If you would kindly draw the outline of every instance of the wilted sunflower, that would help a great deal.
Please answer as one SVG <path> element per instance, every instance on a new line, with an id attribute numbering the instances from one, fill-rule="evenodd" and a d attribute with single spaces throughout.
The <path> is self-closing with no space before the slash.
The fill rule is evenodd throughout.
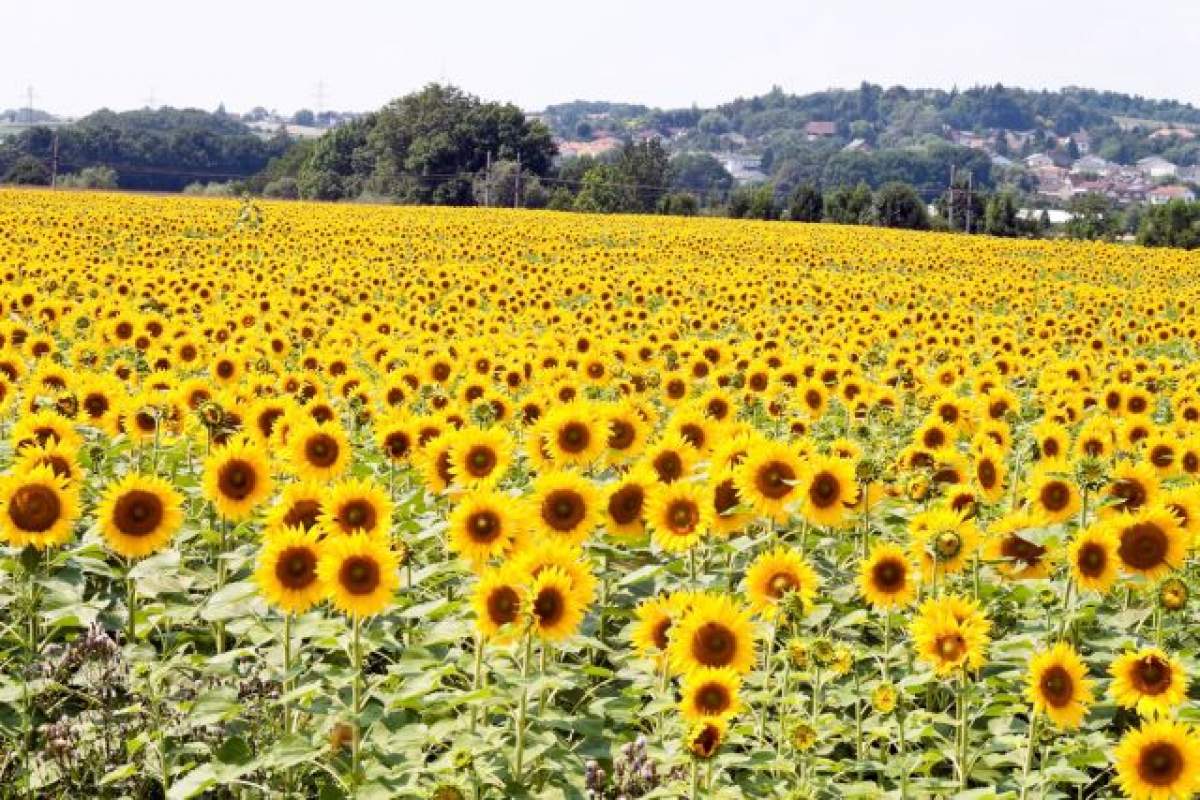
<path id="1" fill-rule="evenodd" d="M 1127 652 L 1116 658 L 1110 666 L 1109 672 L 1113 679 L 1109 689 L 1110 696 L 1120 706 L 1135 710 L 1144 717 L 1165 716 L 1187 699 L 1188 678 L 1181 663 L 1157 647 L 1148 647 L 1135 652 Z"/>
<path id="2" fill-rule="evenodd" d="M 666 552 L 683 552 L 696 545 L 709 529 L 713 513 L 712 506 L 703 486 L 682 481 L 669 484 L 657 484 L 647 499 L 646 520 L 656 544 Z"/>
<path id="3" fill-rule="evenodd" d="M 914 599 L 916 592 L 910 563 L 903 549 L 897 545 L 889 543 L 881 543 L 874 546 L 867 558 L 863 560 L 859 570 L 858 583 L 861 594 L 874 608 L 885 610 L 907 606 Z"/>
<path id="4" fill-rule="evenodd" d="M 539 572 L 534 578 L 528 593 L 527 606 L 531 615 L 534 632 L 542 639 L 548 641 L 561 641 L 573 635 L 578 629 L 586 609 L 573 589 L 571 578 L 559 567 L 550 567 Z"/>
<path id="5" fill-rule="evenodd" d="M 300 419 L 289 432 L 287 446 L 288 458 L 292 471 L 303 480 L 328 481 L 339 478 L 350 462 L 351 450 L 343 430 L 334 422 L 321 423 Z"/>
<path id="6" fill-rule="evenodd" d="M 737 672 L 727 668 L 700 668 L 689 673 L 683 678 L 680 706 L 681 716 L 685 722 L 693 723 L 715 718 L 726 719 L 736 714 L 742 708 L 739 693 L 741 678 Z"/>
<path id="7" fill-rule="evenodd" d="M 538 477 L 533 485 L 533 491 L 529 498 L 528 516 L 530 525 L 540 534 L 578 544 L 583 542 L 600 521 L 602 510 L 598 491 L 590 481 L 575 472 L 561 471 L 547 473 Z"/>
<path id="8" fill-rule="evenodd" d="M 269 528 L 264 536 L 263 544 L 258 557 L 254 578 L 264 598 L 272 605 L 288 614 L 300 614 L 326 597 L 326 589 L 317 572 L 321 554 L 321 544 L 316 531 L 297 527 Z"/>
<path id="9" fill-rule="evenodd" d="M 806 612 L 810 609 L 821 581 L 816 572 L 805 560 L 801 554 L 785 546 L 780 546 L 771 551 L 762 553 L 751 563 L 746 572 L 747 592 L 752 609 L 764 617 L 771 618 L 776 614 L 780 602 L 787 594 L 794 594 Z"/>
<path id="10" fill-rule="evenodd" d="M 100 529 L 110 548 L 115 552 L 127 558 L 140 558 L 156 552 L 167 546 L 183 522 L 183 496 L 170 484 L 161 478 L 130 473 L 117 483 L 109 486 L 104 493 L 97 512 Z"/>
<path id="11" fill-rule="evenodd" d="M 486 429 L 466 428 L 452 435 L 449 449 L 450 469 L 456 483 L 469 489 L 493 487 L 498 483 L 512 461 L 513 445 L 511 439 L 502 428 L 494 427 Z"/>
<path id="12" fill-rule="evenodd" d="M 223 447 L 215 449 L 205 461 L 203 482 L 204 494 L 214 505 L 223 518 L 235 522 L 243 520 L 253 514 L 257 506 L 272 493 L 273 483 L 266 458 L 258 446 L 246 439 L 238 438 Z"/>
<path id="13" fill-rule="evenodd" d="M 472 605 L 475 612 L 476 626 L 482 636 L 503 641 L 511 640 L 519 632 L 517 628 L 521 619 L 523 589 L 521 581 L 522 575 L 509 565 L 483 571 L 472 595 Z"/>
<path id="14" fill-rule="evenodd" d="M 729 667 L 743 675 L 753 669 L 755 640 L 750 615 L 726 595 L 704 595 L 696 596 L 689 607 L 672 629 L 668 651 L 672 669 L 681 675 L 702 667 Z"/>
<path id="15" fill-rule="evenodd" d="M 736 471 L 736 485 L 739 498 L 758 514 L 781 522 L 786 520 L 790 510 L 803 498 L 799 485 L 803 471 L 803 464 L 799 456 L 785 444 L 764 441 L 753 444 Z"/>
<path id="16" fill-rule="evenodd" d="M 399 582 L 396 556 L 385 543 L 378 538 L 359 534 L 331 537 L 323 543 L 318 564 L 318 577 L 327 589 L 331 603 L 337 610 L 348 615 L 362 617 L 378 614 L 388 607 Z"/>
<path id="17" fill-rule="evenodd" d="M 1200 787 L 1200 742 L 1192 726 L 1179 722 L 1158 720 L 1143 723 L 1140 728 L 1127 732 L 1116 747 L 1114 754 L 1118 785 L 1130 800 L 1168 800 L 1191 797 Z"/>
<path id="18" fill-rule="evenodd" d="M 1036 713 L 1044 713 L 1055 724 L 1061 728 L 1070 729 L 1078 728 L 1093 700 L 1091 690 L 1092 682 L 1086 678 L 1087 669 L 1079 655 L 1069 644 L 1061 642 L 1048 649 L 1037 654 L 1029 661 L 1027 696 Z"/>
<path id="19" fill-rule="evenodd" d="M 1186 556 L 1189 538 L 1180 526 L 1175 516 L 1161 506 L 1152 506 L 1134 514 L 1125 514 L 1106 520 L 1104 524 L 1110 525 L 1118 541 L 1117 553 L 1122 567 L 1127 572 L 1143 576 L 1149 580 L 1157 580 L 1173 570 L 1181 567 Z"/>
<path id="20" fill-rule="evenodd" d="M 519 504 L 510 497 L 494 490 L 483 490 L 469 493 L 460 498 L 449 518 L 447 540 L 451 551 L 465 558 L 478 568 L 494 558 L 503 557 L 512 552 L 524 536 L 524 518 Z"/>
<path id="21" fill-rule="evenodd" d="M 1026 496 L 1032 510 L 1044 519 L 1048 523 L 1056 523 L 1068 520 L 1078 514 L 1082 503 L 1079 489 L 1070 477 L 1070 466 L 1064 461 L 1044 461 L 1030 474 Z"/>
<path id="22" fill-rule="evenodd" d="M 31 546 L 40 550 L 64 543 L 70 538 L 73 525 L 79 514 L 79 488 L 58 477 L 50 466 L 42 465 L 19 474 L 0 477 L 0 537 L 15 547 Z"/>
<path id="23" fill-rule="evenodd" d="M 844 459 L 817 455 L 811 458 L 805 466 L 798 488 L 802 501 L 801 512 L 814 526 L 839 527 L 858 500 L 858 488 L 855 482 L 853 465 Z"/>
<path id="24" fill-rule="evenodd" d="M 322 500 L 322 511 L 318 522 L 324 532 L 331 535 L 346 535 L 354 533 L 362 533 L 372 536 L 386 537 L 390 529 L 393 505 L 385 489 L 366 479 L 350 479 L 336 484 Z"/>

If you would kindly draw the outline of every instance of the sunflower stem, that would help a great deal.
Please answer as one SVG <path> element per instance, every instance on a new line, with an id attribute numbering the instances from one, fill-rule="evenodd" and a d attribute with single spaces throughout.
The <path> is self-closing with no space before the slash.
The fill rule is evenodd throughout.
<path id="1" fill-rule="evenodd" d="M 525 730 L 528 702 L 528 680 L 530 665 L 532 658 L 532 641 L 533 637 L 532 626 L 525 633 L 524 653 L 521 668 L 522 688 L 518 708 L 515 736 L 514 783 L 519 786 L 522 778 L 525 738 Z"/>
<path id="2" fill-rule="evenodd" d="M 697 568 L 696 547 L 694 546 L 689 549 L 689 571 L 690 581 L 693 586 L 697 586 L 697 579 L 698 573 Z"/>
<path id="3" fill-rule="evenodd" d="M 224 587 L 226 578 L 225 571 L 226 566 L 224 557 L 227 544 L 227 534 L 228 522 L 223 516 L 220 521 L 216 571 L 216 591 L 220 592 Z M 225 623 L 223 619 L 215 622 L 216 651 L 219 655 L 225 652 Z"/>
<path id="4" fill-rule="evenodd" d="M 356 787 L 359 781 L 361 746 L 360 718 L 361 710 L 362 680 L 361 631 L 361 618 L 355 613 L 352 617 L 352 659 L 354 672 L 352 686 L 352 727 L 351 750 L 352 754 L 351 775 L 351 784 Z"/>
<path id="5" fill-rule="evenodd" d="M 283 638 L 283 650 L 284 660 L 283 667 L 282 690 L 284 695 L 283 710 L 285 734 L 290 734 L 292 730 L 292 724 L 290 702 L 288 696 L 290 689 L 290 677 L 292 670 L 293 657 L 292 646 L 292 634 L 293 614 L 289 612 L 284 615 Z"/>
<path id="6" fill-rule="evenodd" d="M 126 635 L 127 643 L 131 645 L 136 642 L 137 589 L 135 580 L 132 576 L 133 564 L 132 559 L 128 563 L 126 571 L 126 592 L 127 618 Z"/>
<path id="7" fill-rule="evenodd" d="M 542 680 L 538 695 L 537 714 L 539 718 L 543 716 L 546 695 L 546 691 L 544 679 L 547 673 L 548 647 L 547 643 L 543 641 L 540 646 L 539 663 L 539 676 Z"/>
<path id="8" fill-rule="evenodd" d="M 1060 642 L 1064 640 L 1070 621 L 1072 615 L 1073 587 L 1073 577 L 1068 573 L 1064 597 L 1064 605 L 1063 614 L 1056 640 Z"/>
<path id="9" fill-rule="evenodd" d="M 693 758 L 691 762 L 691 786 L 689 796 L 690 800 L 696 800 L 699 796 L 699 767 L 698 760 Z"/>
<path id="10" fill-rule="evenodd" d="M 1036 734 L 1039 718 L 1035 709 L 1031 715 L 1028 733 L 1027 744 L 1021 784 L 1019 800 L 1025 800 L 1029 787 L 1029 778 L 1035 751 Z"/>
<path id="11" fill-rule="evenodd" d="M 484 645 L 485 641 L 482 635 L 477 633 L 475 640 L 475 646 L 473 680 L 472 689 L 477 694 L 482 687 L 482 669 Z M 475 734 L 477 726 L 478 708 L 473 704 L 470 719 L 470 733 Z"/>
<path id="12" fill-rule="evenodd" d="M 969 738 L 967 704 L 967 681 L 966 670 L 965 666 L 960 669 L 958 685 L 958 711 L 960 719 L 959 730 L 959 748 L 960 786 L 960 791 L 966 791 L 969 784 Z"/>

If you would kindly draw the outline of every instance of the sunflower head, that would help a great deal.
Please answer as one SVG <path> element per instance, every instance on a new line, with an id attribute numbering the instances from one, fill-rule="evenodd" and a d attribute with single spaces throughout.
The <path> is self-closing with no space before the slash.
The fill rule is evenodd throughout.
<path id="1" fill-rule="evenodd" d="M 73 525 L 79 514 L 79 489 L 58 476 L 50 465 L 40 465 L 19 473 L 0 478 L 0 537 L 16 547 L 31 546 L 39 550 L 64 543 L 70 538 Z"/>
<path id="2" fill-rule="evenodd" d="M 326 587 L 332 605 L 346 615 L 364 617 L 378 614 L 387 608 L 398 585 L 398 567 L 395 556 L 386 544 L 378 538 L 359 533 L 328 538 L 323 544 L 317 570 L 318 578 Z"/>
<path id="3" fill-rule="evenodd" d="M 127 558 L 137 558 L 149 555 L 166 547 L 183 522 L 183 497 L 171 484 L 160 478 L 131 473 L 106 490 L 98 510 L 100 529 L 110 548 L 115 552 Z"/>
<path id="4" fill-rule="evenodd" d="M 326 588 L 318 574 L 322 548 L 317 531 L 296 527 L 269 528 L 265 533 L 254 576 L 260 591 L 268 602 L 285 613 L 296 614 L 306 611 L 326 596 Z"/>

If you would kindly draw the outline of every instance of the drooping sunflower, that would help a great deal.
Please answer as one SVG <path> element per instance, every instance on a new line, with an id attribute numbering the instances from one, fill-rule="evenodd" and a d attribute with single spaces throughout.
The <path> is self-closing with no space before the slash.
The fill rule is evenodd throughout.
<path id="1" fill-rule="evenodd" d="M 1187 699 L 1188 678 L 1181 663 L 1157 647 L 1148 647 L 1138 651 L 1126 652 L 1114 660 L 1108 671 L 1113 679 L 1109 689 L 1110 696 L 1120 706 L 1135 710 L 1144 717 L 1165 716 Z"/>
<path id="2" fill-rule="evenodd" d="M 746 674 L 753 668 L 755 643 L 752 621 L 749 613 L 738 605 L 729 596 L 705 594 L 693 598 L 689 608 L 672 628 L 668 650 L 671 668 L 678 674 L 685 674 L 702 667 L 728 667 L 740 674 Z"/>
<path id="3" fill-rule="evenodd" d="M 258 558 L 254 577 L 260 591 L 267 602 L 285 613 L 298 614 L 306 611 L 326 597 L 326 589 L 317 572 L 322 548 L 317 531 L 294 526 L 267 529 Z"/>
<path id="4" fill-rule="evenodd" d="M 639 456 L 646 446 L 650 432 L 650 426 L 635 404 L 628 402 L 605 405 L 600 412 L 602 420 L 607 426 L 608 433 L 606 443 L 609 461 L 613 463 L 626 462 Z"/>
<path id="5" fill-rule="evenodd" d="M 598 490 L 589 480 L 574 472 L 561 471 L 542 474 L 535 480 L 529 500 L 528 516 L 531 526 L 540 534 L 578 544 L 583 542 L 599 522 L 602 511 Z"/>
<path id="6" fill-rule="evenodd" d="M 739 498 L 758 514 L 780 522 L 785 521 L 790 511 L 803 498 L 799 485 L 803 472 L 803 464 L 799 456 L 785 445 L 777 442 L 764 441 L 753 444 L 736 471 L 736 485 Z"/>
<path id="7" fill-rule="evenodd" d="M 1103 490 L 1103 498 L 1108 501 L 1100 506 L 1099 512 L 1102 517 L 1135 512 L 1153 504 L 1157 499 L 1159 491 L 1159 480 L 1153 467 L 1144 462 L 1135 464 L 1123 461 L 1114 470 L 1111 483 Z"/>
<path id="8" fill-rule="evenodd" d="M 1112 518 L 1105 522 L 1111 525 L 1118 541 L 1117 555 L 1124 570 L 1130 573 L 1144 576 L 1147 580 L 1156 580 L 1182 565 L 1188 548 L 1188 538 L 1173 514 L 1161 506 L 1152 506 L 1135 513 Z"/>
<path id="9" fill-rule="evenodd" d="M 469 561 L 478 568 L 494 558 L 506 556 L 516 548 L 524 535 L 524 518 L 519 505 L 510 497 L 494 490 L 478 490 L 461 497 L 449 516 L 448 545 L 452 551 Z"/>
<path id="10" fill-rule="evenodd" d="M 298 418 L 289 434 L 287 446 L 288 460 L 294 474 L 304 480 L 327 481 L 338 479 L 347 467 L 351 457 L 351 449 L 344 432 L 336 422 L 318 423 L 310 419 Z"/>
<path id="11" fill-rule="evenodd" d="M 503 428 L 493 427 L 488 429 L 466 428 L 452 435 L 449 449 L 450 469 L 456 483 L 469 489 L 493 487 L 498 483 L 512 462 L 513 442 Z"/>
<path id="12" fill-rule="evenodd" d="M 747 591 L 752 610 L 767 618 L 774 617 L 782 600 L 790 593 L 794 593 L 806 612 L 810 609 L 820 583 L 820 578 L 799 552 L 781 545 L 773 550 L 762 553 L 749 566 L 746 573 Z"/>
<path id="13" fill-rule="evenodd" d="M 508 565 L 483 571 L 472 595 L 472 605 L 475 612 L 475 625 L 483 637 L 503 642 L 515 638 L 522 614 L 523 603 L 522 596 L 524 591 L 519 573 Z"/>
<path id="14" fill-rule="evenodd" d="M 735 715 L 740 710 L 742 705 L 739 695 L 741 676 L 731 668 L 706 668 L 693 670 L 684 677 L 682 685 L 682 698 L 680 704 L 681 717 L 689 724 L 715 718 L 726 719 Z"/>
<path id="15" fill-rule="evenodd" d="M 573 590 L 571 578 L 562 570 L 556 567 L 548 567 L 537 574 L 529 591 L 527 602 L 532 619 L 534 632 L 545 641 L 562 641 L 577 632 L 586 608 Z"/>
<path id="16" fill-rule="evenodd" d="M 1111 526 L 1103 523 L 1092 525 L 1076 534 L 1068 548 L 1068 559 L 1071 575 L 1080 588 L 1100 592 L 1107 592 L 1116 581 L 1121 561 L 1118 552 L 1120 543 Z"/>
<path id="17" fill-rule="evenodd" d="M 944 595 L 937 598 L 931 598 L 922 603 L 911 626 L 911 633 L 918 658 L 933 667 L 937 675 L 947 675 L 966 666 L 977 669 L 983 665 L 990 640 L 991 623 L 975 601 L 952 595 Z"/>
<path id="18" fill-rule="evenodd" d="M 668 552 L 684 552 L 697 544 L 710 527 L 713 513 L 712 505 L 702 485 L 679 481 L 669 484 L 658 484 L 651 492 L 647 500 L 646 519 L 656 545 Z"/>
<path id="19" fill-rule="evenodd" d="M 844 459 L 817 455 L 812 457 L 805 466 L 798 489 L 802 498 L 801 514 L 813 524 L 835 528 L 840 526 L 858 500 L 858 488 L 854 480 L 854 469 L 852 464 Z"/>
<path id="20" fill-rule="evenodd" d="M 243 438 L 236 438 L 223 447 L 214 449 L 205 462 L 203 482 L 204 493 L 225 519 L 236 522 L 243 520 L 252 515 L 257 506 L 272 494 L 273 484 L 267 460 L 260 447 Z"/>
<path id="21" fill-rule="evenodd" d="M 308 531 L 319 525 L 322 509 L 322 503 L 325 492 L 320 484 L 310 481 L 288 483 L 283 489 L 279 498 L 266 514 L 266 528 L 285 528 L 298 527 Z"/>
<path id="22" fill-rule="evenodd" d="M 1134 800 L 1171 800 L 1191 797 L 1200 787 L 1200 740 L 1191 725 L 1167 720 L 1144 722 L 1140 728 L 1127 732 L 1115 749 L 1116 781 L 1126 796 Z"/>
<path id="23" fill-rule="evenodd" d="M 441 494 L 451 489 L 454 479 L 451 450 L 454 445 L 456 435 L 454 431 L 448 430 L 434 437 L 421 446 L 416 458 L 416 464 L 419 469 L 427 490 L 434 494 Z"/>
<path id="24" fill-rule="evenodd" d="M 326 587 L 332 606 L 346 615 L 364 617 L 378 614 L 387 608 L 399 583 L 397 558 L 382 539 L 360 534 L 327 538 L 323 544 L 317 570 L 318 577 Z"/>
<path id="25" fill-rule="evenodd" d="M 371 536 L 386 536 L 390 528 L 393 504 L 384 488 L 367 479 L 350 479 L 337 483 L 322 500 L 322 510 L 319 520 L 322 530 L 329 535 L 348 535 L 354 533 L 364 533 Z"/>
<path id="26" fill-rule="evenodd" d="M 165 548 L 183 523 L 183 497 L 171 484 L 161 478 L 130 473 L 117 483 L 110 485 L 105 491 L 97 512 L 100 529 L 110 548 L 115 552 L 127 558 L 141 558 Z"/>
<path id="27" fill-rule="evenodd" d="M 1079 727 L 1093 699 L 1091 690 L 1092 682 L 1086 677 L 1087 669 L 1082 659 L 1070 644 L 1061 642 L 1035 655 L 1030 661 L 1027 679 L 1028 684 L 1026 694 L 1037 713 L 1044 713 L 1054 724 L 1065 729 L 1074 729 Z"/>
<path id="28" fill-rule="evenodd" d="M 727 734 L 728 724 L 723 718 L 715 718 L 695 723 L 688 728 L 684 737 L 684 745 L 693 758 L 700 760 L 707 760 L 713 758 L 719 750 Z"/>
<path id="29" fill-rule="evenodd" d="M 1069 467 L 1066 461 L 1047 461 L 1041 463 L 1030 475 L 1026 496 L 1031 508 L 1049 523 L 1063 522 L 1072 518 L 1079 512 L 1082 503 L 1079 489 L 1069 475 Z"/>
<path id="30" fill-rule="evenodd" d="M 70 538 L 73 525 L 79 515 L 79 489 L 77 484 L 69 484 L 57 475 L 49 465 L 42 465 L 18 474 L 0 477 L 0 538 L 17 547 L 31 546 L 40 550 L 64 543 Z"/>
<path id="31" fill-rule="evenodd" d="M 861 564 L 858 577 L 859 588 L 862 595 L 875 609 L 887 610 L 907 606 L 915 598 L 916 588 L 912 576 L 912 567 L 904 551 L 900 546 L 890 543 L 881 543 L 874 546 L 868 556 Z"/>
<path id="32" fill-rule="evenodd" d="M 1004 577 L 1015 580 L 1028 580 L 1048 577 L 1054 559 L 1052 551 L 1025 532 L 1041 527 L 1044 523 L 1042 519 L 1024 510 L 1007 514 L 992 524 L 983 551 L 984 560 L 995 564 L 998 570 Z"/>

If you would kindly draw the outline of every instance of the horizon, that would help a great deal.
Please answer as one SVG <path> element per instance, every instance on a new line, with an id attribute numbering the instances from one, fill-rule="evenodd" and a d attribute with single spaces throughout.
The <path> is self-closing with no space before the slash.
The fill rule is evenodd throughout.
<path id="1" fill-rule="evenodd" d="M 452 9 L 386 6 L 367 0 L 346 0 L 335 15 L 311 0 L 286 6 L 214 0 L 199 18 L 184 18 L 147 0 L 124 0 L 116 9 L 69 0 L 48 9 L 19 7 L 8 12 L 13 30 L 53 29 L 54 51 L 70 57 L 47 58 L 47 45 L 33 37 L 18 37 L 0 52 L 0 108 L 27 108 L 27 86 L 34 89 L 34 108 L 76 118 L 101 108 L 127 110 L 154 107 L 248 110 L 260 105 L 287 115 L 300 109 L 368 111 L 432 82 L 453 84 L 486 99 L 509 101 L 530 112 L 577 98 L 666 108 L 709 107 L 738 98 L 760 95 L 777 85 L 790 94 L 803 95 L 833 87 L 854 88 L 863 80 L 883 86 L 950 88 L 997 84 L 1055 91 L 1071 85 L 1200 105 L 1200 88 L 1187 78 L 1200 24 L 1200 5 L 1168 3 L 1143 24 L 1119 27 L 1108 22 L 1127 15 L 1127 8 L 1107 0 L 1066 8 L 1016 0 L 983 23 L 964 19 L 952 0 L 932 0 L 917 13 L 879 0 L 864 0 L 851 28 L 836 9 L 809 4 L 754 0 L 732 11 L 713 2 L 665 2 L 649 7 L 618 0 L 587 20 L 566 19 L 562 6 L 542 0 L 522 4 L 521 13 L 472 2 Z M 580 55 L 579 38 L 600 43 L 594 55 Z M 181 47 L 176 31 L 186 28 L 192 47 Z M 208 59 L 202 70 L 193 69 L 197 55 Z"/>

